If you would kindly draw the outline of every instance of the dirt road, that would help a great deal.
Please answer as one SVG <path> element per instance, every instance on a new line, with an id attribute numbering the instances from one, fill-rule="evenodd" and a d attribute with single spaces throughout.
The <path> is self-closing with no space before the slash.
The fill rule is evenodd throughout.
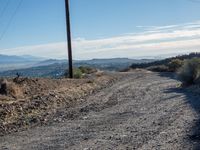
<path id="1" fill-rule="evenodd" d="M 71 150 L 75 149 L 80 150 L 90 150 L 123 149 L 141 149 L 145 150 L 158 149 L 167 149 L 171 150 L 186 149 L 198 149 L 200 141 L 199 135 L 193 132 L 199 127 L 197 127 L 199 116 L 197 104 L 195 101 L 200 101 L 199 96 L 187 92 L 182 89 L 177 88 L 179 82 L 172 78 L 174 76 L 166 73 L 161 74 L 144 71 L 137 71 L 132 73 L 127 73 L 126 77 L 116 83 L 110 87 L 106 88 L 95 94 L 88 97 L 85 102 L 70 110 L 61 110 L 58 115 L 56 121 L 47 126 L 39 127 L 30 130 L 9 135 L 0 138 L 0 149 L 11 150 L 58 150 L 67 149 Z"/>

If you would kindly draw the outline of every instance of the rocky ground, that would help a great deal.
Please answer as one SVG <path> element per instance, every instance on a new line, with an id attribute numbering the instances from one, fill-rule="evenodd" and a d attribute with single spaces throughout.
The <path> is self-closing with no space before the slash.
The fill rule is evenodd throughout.
<path id="1" fill-rule="evenodd" d="M 200 140 L 199 127 L 200 123 L 199 119 L 200 101 L 200 96 L 180 87 L 180 83 L 175 79 L 173 74 L 165 73 L 154 73 L 142 70 L 129 73 L 116 73 L 115 75 L 119 76 L 122 75 L 121 79 L 116 81 L 110 86 L 83 98 L 77 103 L 71 107 L 64 107 L 55 113 L 52 120 L 48 124 L 30 129 L 29 130 L 11 134 L 0 137 L 0 149 L 21 150 L 33 149 L 38 150 L 54 149 L 59 150 L 67 149 L 71 150 L 75 149 L 80 150 L 98 149 L 102 150 L 111 149 L 117 149 L 121 150 L 126 149 L 141 149 L 145 150 L 160 149 L 178 150 L 187 149 L 200 149 Z"/>
<path id="2" fill-rule="evenodd" d="M 50 121 L 56 118 L 52 118 L 59 110 L 63 108 L 67 109 L 78 104 L 82 102 L 83 98 L 91 94 L 96 92 L 102 88 L 112 85 L 113 82 L 121 78 L 121 76 L 118 76 L 101 72 L 98 72 L 84 79 L 77 79 L 73 80 L 67 79 L 49 79 L 41 78 L 37 79 L 31 78 L 4 79 L 1 81 L 1 85 L 5 85 L 5 87 L 0 89 L 0 136 L 21 130 L 27 129 L 31 127 L 46 124 Z"/>

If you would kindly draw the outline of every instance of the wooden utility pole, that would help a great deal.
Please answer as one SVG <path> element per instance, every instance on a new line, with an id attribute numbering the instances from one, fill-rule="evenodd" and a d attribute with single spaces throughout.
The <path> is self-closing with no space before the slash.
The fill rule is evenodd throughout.
<path id="1" fill-rule="evenodd" d="M 65 0 L 66 16 L 66 23 L 67 35 L 68 51 L 68 56 L 69 70 L 68 68 L 69 72 L 69 78 L 73 78 L 73 70 L 72 55 L 72 48 L 71 39 L 71 35 L 70 20 L 70 15 L 69 0 Z"/>

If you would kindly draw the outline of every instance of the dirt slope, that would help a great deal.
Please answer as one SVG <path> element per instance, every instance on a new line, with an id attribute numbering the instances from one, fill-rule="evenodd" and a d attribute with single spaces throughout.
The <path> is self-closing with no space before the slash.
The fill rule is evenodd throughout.
<path id="1" fill-rule="evenodd" d="M 164 73 L 160 74 L 143 71 L 137 71 L 132 73 L 128 73 L 124 79 L 117 82 L 112 86 L 104 89 L 99 92 L 88 97 L 83 104 L 80 103 L 77 107 L 65 110 L 60 110 L 56 117 L 59 122 L 53 122 L 49 125 L 32 129 L 28 131 L 21 132 L 5 136 L 0 138 L 0 149 L 24 150 L 39 149 L 44 150 L 48 149 L 57 150 L 67 149 L 71 150 L 75 149 L 80 150 L 98 149 L 102 150 L 111 149 L 141 149 L 145 150 L 158 149 L 177 149 L 198 149 L 200 141 L 199 135 L 193 133 L 199 118 L 198 107 L 193 108 L 194 101 L 200 100 L 200 97 L 187 92 L 181 89 L 177 89 L 178 82 L 173 79 L 173 75 Z"/>
<path id="2" fill-rule="evenodd" d="M 7 79 L 3 79 L 3 81 L 0 81 L 0 136 L 10 133 L 15 132 L 29 128 L 33 126 L 37 126 L 43 124 L 45 124 L 52 120 L 52 116 L 57 113 L 57 111 L 63 108 L 68 109 L 82 102 L 82 98 L 92 94 L 96 92 L 96 91 L 113 84 L 113 82 L 121 78 L 122 77 L 112 74 L 108 74 L 104 72 L 98 72 L 87 77 L 89 78 L 71 80 L 69 79 L 56 79 L 38 78 L 40 79 L 30 78 Z"/>

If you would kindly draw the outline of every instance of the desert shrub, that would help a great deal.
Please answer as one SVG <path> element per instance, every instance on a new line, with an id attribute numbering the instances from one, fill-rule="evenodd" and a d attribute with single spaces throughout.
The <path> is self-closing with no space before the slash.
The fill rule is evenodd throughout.
<path id="1" fill-rule="evenodd" d="M 73 74 L 74 78 L 79 79 L 83 77 L 83 73 L 79 68 L 75 68 L 74 70 L 73 68 Z"/>
<path id="2" fill-rule="evenodd" d="M 178 72 L 178 76 L 181 81 L 186 85 L 196 84 L 200 84 L 200 58 L 192 58 L 194 59 L 187 60 L 185 61 L 183 66 L 182 66 Z"/>
<path id="3" fill-rule="evenodd" d="M 171 59 L 171 63 L 170 61 L 167 66 L 168 66 L 170 72 L 175 72 L 179 70 L 177 69 L 179 69 L 183 66 L 184 62 L 183 60 L 177 59 L 173 59 L 172 61 Z"/>
<path id="4" fill-rule="evenodd" d="M 83 77 L 83 75 L 82 71 L 78 68 L 73 68 L 73 77 L 77 79 L 79 79 Z M 67 78 L 69 77 L 69 73 L 67 69 L 64 73 L 64 77 Z"/>
<path id="5" fill-rule="evenodd" d="M 97 72 L 98 71 L 94 68 L 93 68 L 86 66 L 80 66 L 79 69 L 80 69 L 82 73 L 87 74 L 89 74 Z"/>
<path id="6" fill-rule="evenodd" d="M 157 72 L 168 72 L 169 70 L 168 66 L 164 65 L 160 65 L 158 66 L 153 66 L 146 68 L 149 70 Z"/>
<path id="7" fill-rule="evenodd" d="M 10 96 L 14 98 L 22 98 L 23 96 L 23 89 L 21 88 L 13 82 L 10 82 L 4 79 L 0 81 L 0 94 L 3 95 Z"/>
<path id="8" fill-rule="evenodd" d="M 78 79 L 81 78 L 82 78 L 89 74 L 96 73 L 97 71 L 97 69 L 89 67 L 81 66 L 78 68 L 74 68 L 73 70 L 73 74 L 74 78 Z M 68 70 L 66 70 L 64 74 L 64 77 L 68 77 Z"/>

